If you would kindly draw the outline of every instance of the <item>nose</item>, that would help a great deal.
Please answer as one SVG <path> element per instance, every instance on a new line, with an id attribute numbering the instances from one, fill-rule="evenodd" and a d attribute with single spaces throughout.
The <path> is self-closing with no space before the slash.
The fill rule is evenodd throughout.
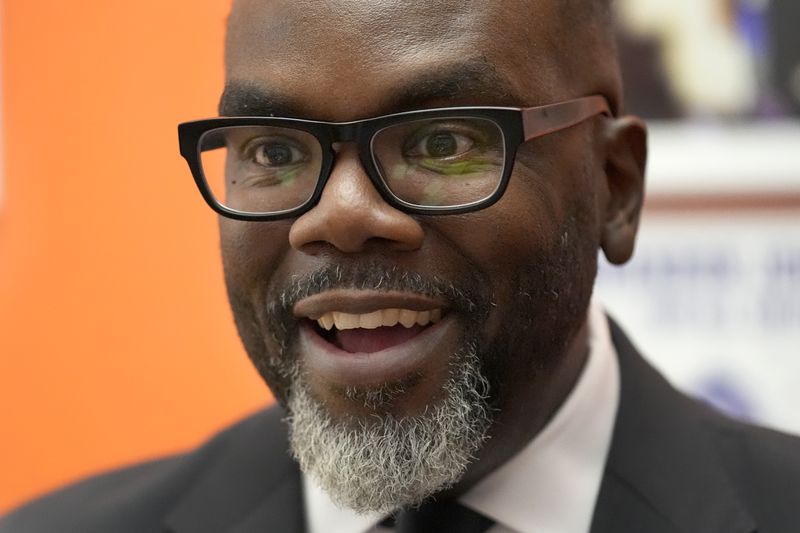
<path id="1" fill-rule="evenodd" d="M 290 245 L 298 250 L 313 254 L 323 247 L 331 246 L 344 253 L 355 253 L 363 251 L 370 246 L 379 245 L 395 251 L 410 251 L 420 248 L 424 237 L 423 229 L 417 220 L 386 203 L 367 175 L 359 160 L 355 146 L 345 146 L 339 153 L 330 176 L 318 204 L 295 221 L 290 229 L 289 238 Z"/>

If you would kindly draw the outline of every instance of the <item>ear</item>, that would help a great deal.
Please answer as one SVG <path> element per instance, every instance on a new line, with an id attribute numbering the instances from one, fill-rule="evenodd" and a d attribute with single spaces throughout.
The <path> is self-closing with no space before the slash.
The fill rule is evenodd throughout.
<path id="1" fill-rule="evenodd" d="M 647 157 L 647 131 L 645 123 L 637 117 L 627 116 L 607 121 L 605 129 L 605 174 L 607 182 L 607 193 L 605 211 L 602 225 L 601 246 L 607 259 L 614 264 L 622 264 L 628 261 L 632 256 L 644 198 L 646 161 Z"/>

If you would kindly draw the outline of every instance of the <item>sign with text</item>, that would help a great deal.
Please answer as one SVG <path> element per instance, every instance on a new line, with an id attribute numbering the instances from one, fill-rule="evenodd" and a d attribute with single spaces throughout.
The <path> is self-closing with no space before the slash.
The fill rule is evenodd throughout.
<path id="1" fill-rule="evenodd" d="M 800 370 L 800 214 L 761 213 L 674 215 L 659 214 L 645 219 L 634 260 L 620 269 L 602 262 L 597 285 L 597 295 L 609 312 L 623 324 L 641 350 L 683 390 L 704 398 L 735 415 L 800 434 L 800 415 L 794 406 L 800 405 L 800 390 L 796 383 Z"/>

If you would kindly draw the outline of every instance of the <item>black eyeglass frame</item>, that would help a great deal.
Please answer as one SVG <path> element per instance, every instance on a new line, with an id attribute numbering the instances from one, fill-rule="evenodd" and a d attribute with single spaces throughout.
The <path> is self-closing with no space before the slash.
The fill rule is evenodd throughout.
<path id="1" fill-rule="evenodd" d="M 221 117 L 181 123 L 178 127 L 180 153 L 187 162 L 197 186 L 206 203 L 221 216 L 244 221 L 266 221 L 297 217 L 312 209 L 319 201 L 333 169 L 336 156 L 332 143 L 353 141 L 357 144 L 360 161 L 373 185 L 388 204 L 406 213 L 422 215 L 444 215 L 468 213 L 486 208 L 497 202 L 505 192 L 512 173 L 518 147 L 527 141 L 574 126 L 598 115 L 612 116 L 606 97 L 593 95 L 548 105 L 524 108 L 506 107 L 454 107 L 409 111 L 349 122 L 328 122 L 303 119 L 272 117 Z M 453 206 L 421 206 L 404 201 L 393 194 L 382 178 L 373 154 L 372 143 L 376 134 L 388 126 L 405 122 L 434 118 L 478 118 L 490 120 L 498 126 L 503 135 L 505 160 L 499 184 L 490 196 L 472 203 Z M 295 208 L 271 213 L 248 213 L 226 207 L 216 199 L 205 179 L 201 162 L 200 142 L 205 134 L 216 129 L 237 126 L 256 126 L 285 127 L 307 132 L 319 141 L 322 151 L 322 161 L 319 178 L 312 194 L 307 201 Z"/>

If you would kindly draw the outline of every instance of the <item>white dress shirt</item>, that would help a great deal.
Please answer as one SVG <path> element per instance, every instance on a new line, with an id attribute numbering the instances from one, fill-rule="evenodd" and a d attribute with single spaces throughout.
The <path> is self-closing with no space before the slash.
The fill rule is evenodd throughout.
<path id="1" fill-rule="evenodd" d="M 612 343 L 607 319 L 600 306 L 593 302 L 588 312 L 589 350 L 587 361 L 575 386 L 549 423 L 527 446 L 476 485 L 459 499 L 461 503 L 496 521 L 488 533 L 588 533 L 607 457 L 619 399 L 619 373 L 617 355 Z M 338 507 L 308 476 L 303 475 L 305 514 L 310 533 L 377 533 L 389 531 L 377 525 L 386 514 L 360 515 L 349 509 Z"/>

